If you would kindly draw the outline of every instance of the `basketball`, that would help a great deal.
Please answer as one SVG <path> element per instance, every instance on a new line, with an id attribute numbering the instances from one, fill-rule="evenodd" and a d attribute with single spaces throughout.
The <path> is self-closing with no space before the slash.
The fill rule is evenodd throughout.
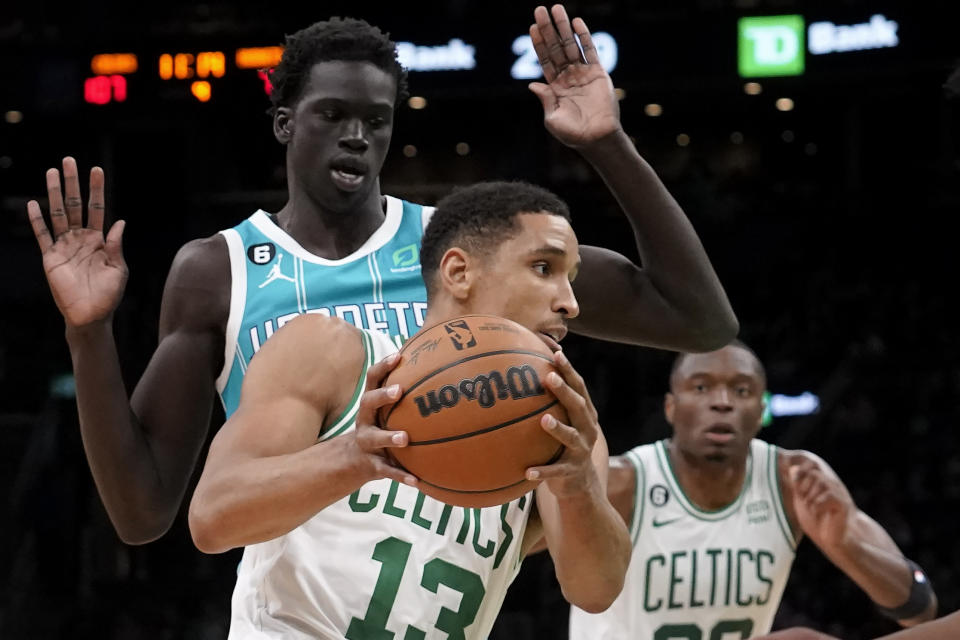
<path id="1" fill-rule="evenodd" d="M 382 410 L 380 424 L 385 428 L 409 433 L 409 446 L 389 450 L 397 462 L 420 479 L 419 488 L 425 494 L 451 505 L 469 507 L 484 507 L 504 504 L 530 491 L 538 484 L 525 479 L 526 468 L 552 463 L 562 454 L 563 446 L 540 427 L 540 419 L 547 412 L 563 423 L 569 422 L 564 408 L 544 384 L 546 374 L 555 370 L 550 349 L 535 333 L 508 319 L 485 315 L 465 315 L 419 331 L 400 351 L 400 361 L 383 384 L 399 384 L 403 394 L 395 404 Z"/>

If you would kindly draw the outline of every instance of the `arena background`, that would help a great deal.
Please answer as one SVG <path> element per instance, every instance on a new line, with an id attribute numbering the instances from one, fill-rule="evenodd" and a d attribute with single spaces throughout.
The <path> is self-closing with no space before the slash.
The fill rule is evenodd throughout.
<path id="1" fill-rule="evenodd" d="M 239 552 L 207 557 L 193 549 L 183 516 L 162 540 L 139 548 L 118 542 L 93 487 L 79 441 L 62 323 L 43 280 L 40 258 L 26 221 L 25 202 L 44 195 L 43 171 L 71 153 L 84 174 L 95 163 L 106 168 L 109 219 L 126 218 L 125 254 L 132 273 L 116 324 L 126 377 L 132 389 L 155 345 L 161 289 L 173 254 L 184 242 L 234 224 L 258 207 L 276 211 L 286 196 L 282 148 L 273 140 L 261 78 L 232 64 L 236 48 L 280 45 L 283 35 L 329 15 L 363 16 L 400 40 L 433 47 L 458 39 L 474 48 L 474 70 L 411 72 L 411 93 L 427 99 L 426 109 L 401 108 L 382 181 L 385 192 L 430 204 L 455 185 L 490 178 L 522 178 L 548 186 L 569 200 L 580 239 L 635 255 L 628 227 L 609 194 L 587 165 L 544 132 L 539 103 L 509 71 L 519 57 L 510 47 L 529 25 L 533 4 L 507 2 L 394 3 L 390 9 L 361 1 L 300 6 L 259 3 L 4 3 L 0 18 L 0 251 L 6 266 L 0 278 L 0 636 L 7 638 L 223 638 Z M 820 398 L 819 410 L 808 416 L 776 417 L 761 435 L 782 446 L 807 448 L 825 457 L 846 481 L 859 505 L 886 526 L 903 550 L 929 570 L 945 614 L 960 607 L 960 454 L 956 440 L 960 370 L 956 324 L 957 252 L 951 224 L 960 207 L 960 104 L 947 82 L 960 60 L 960 39 L 949 3 L 769 0 L 650 0 L 643 2 L 570 2 L 566 8 L 619 45 L 613 74 L 625 128 L 693 220 L 742 323 L 741 335 L 766 362 L 772 392 L 796 396 L 808 391 Z M 668 434 L 660 408 L 672 353 L 572 338 L 566 349 L 588 381 L 613 453 Z M 742 17 L 787 14 L 844 25 L 868 22 L 876 14 L 898 23 L 897 47 L 807 56 L 803 75 L 757 79 L 762 92 L 750 96 L 737 67 L 737 20 Z M 776 625 L 803 623 L 848 639 L 871 638 L 892 629 L 856 587 L 806 542 L 799 553 Z M 566 610 L 546 555 L 529 558 L 510 593 L 492 639 L 565 638 Z M 192 94 L 192 80 L 160 79 L 161 54 L 224 52 L 224 76 L 209 74 L 210 101 L 202 103 Z M 139 69 L 122 80 L 86 86 L 94 54 L 136 53 Z M 793 110 L 777 109 L 780 98 L 792 99 Z"/>

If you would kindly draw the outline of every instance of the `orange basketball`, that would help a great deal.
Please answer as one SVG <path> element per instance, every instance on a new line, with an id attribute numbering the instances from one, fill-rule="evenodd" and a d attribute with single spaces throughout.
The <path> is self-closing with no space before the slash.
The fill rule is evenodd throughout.
<path id="1" fill-rule="evenodd" d="M 546 374 L 554 370 L 551 350 L 535 333 L 512 321 L 494 316 L 466 315 L 421 330 L 400 350 L 401 361 L 383 383 L 401 385 L 401 399 L 381 412 L 382 427 L 409 432 L 409 446 L 389 450 L 399 463 L 419 478 L 421 492 L 454 506 L 483 507 L 504 504 L 530 491 L 536 484 L 525 479 L 525 469 L 554 462 L 561 454 L 564 447 L 540 427 L 540 419 L 546 412 L 567 424 L 566 411 L 544 383 Z"/>

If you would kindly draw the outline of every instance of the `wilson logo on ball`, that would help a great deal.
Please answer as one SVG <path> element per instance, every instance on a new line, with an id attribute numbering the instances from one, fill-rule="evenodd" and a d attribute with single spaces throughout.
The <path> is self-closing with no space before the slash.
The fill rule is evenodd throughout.
<path id="1" fill-rule="evenodd" d="M 529 365 L 508 367 L 505 375 L 498 371 L 493 371 L 488 374 L 482 374 L 470 379 L 461 380 L 458 385 L 445 385 L 437 390 L 432 390 L 415 397 L 414 401 L 421 415 L 426 417 L 443 409 L 455 407 L 463 397 L 468 401 L 476 401 L 482 408 L 492 408 L 498 400 L 518 400 L 530 397 L 546 395 L 535 368 Z"/>

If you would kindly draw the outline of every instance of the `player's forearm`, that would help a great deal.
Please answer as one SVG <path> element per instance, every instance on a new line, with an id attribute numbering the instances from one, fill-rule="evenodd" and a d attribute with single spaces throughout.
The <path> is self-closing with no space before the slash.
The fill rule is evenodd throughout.
<path id="1" fill-rule="evenodd" d="M 725 292 L 691 223 L 649 164 L 641 157 L 624 131 L 620 130 L 580 149 L 584 156 L 596 169 L 618 201 L 634 232 L 637 248 L 644 273 L 684 327 L 685 345 L 675 345 L 693 351 L 711 350 L 721 347 L 737 334 L 738 324 Z"/>
<path id="2" fill-rule="evenodd" d="M 163 499 L 163 490 L 150 447 L 131 410 L 113 336 L 111 322 L 107 322 L 81 328 L 67 328 L 66 335 L 73 364 L 79 420 L 85 453 L 100 496 L 118 534 L 127 544 L 141 544 L 158 538 L 170 527 L 180 500 Z"/>
<path id="3" fill-rule="evenodd" d="M 581 495 L 558 499 L 550 505 L 540 505 L 552 509 L 554 515 L 542 514 L 548 547 L 554 562 L 557 579 L 565 597 L 570 603 L 590 612 L 599 612 L 608 608 L 620 593 L 631 556 L 631 545 L 629 535 L 623 521 L 599 489 L 592 488 Z"/>
<path id="4" fill-rule="evenodd" d="M 845 543 L 834 549 L 824 549 L 825 553 L 835 565 L 847 575 L 878 605 L 888 608 L 895 608 L 903 604 L 909 597 L 912 583 L 912 573 L 901 554 L 877 546 L 858 536 L 849 535 Z"/>
<path id="5" fill-rule="evenodd" d="M 232 549 L 273 539 L 287 533 L 305 522 L 326 507 L 356 490 L 367 481 L 372 480 L 364 466 L 354 463 L 344 452 L 345 438 L 335 438 L 291 454 L 243 460 L 219 459 L 215 441 L 208 457 L 207 465 L 192 498 L 189 511 L 189 525 L 195 545 L 204 553 L 219 553 Z"/>

